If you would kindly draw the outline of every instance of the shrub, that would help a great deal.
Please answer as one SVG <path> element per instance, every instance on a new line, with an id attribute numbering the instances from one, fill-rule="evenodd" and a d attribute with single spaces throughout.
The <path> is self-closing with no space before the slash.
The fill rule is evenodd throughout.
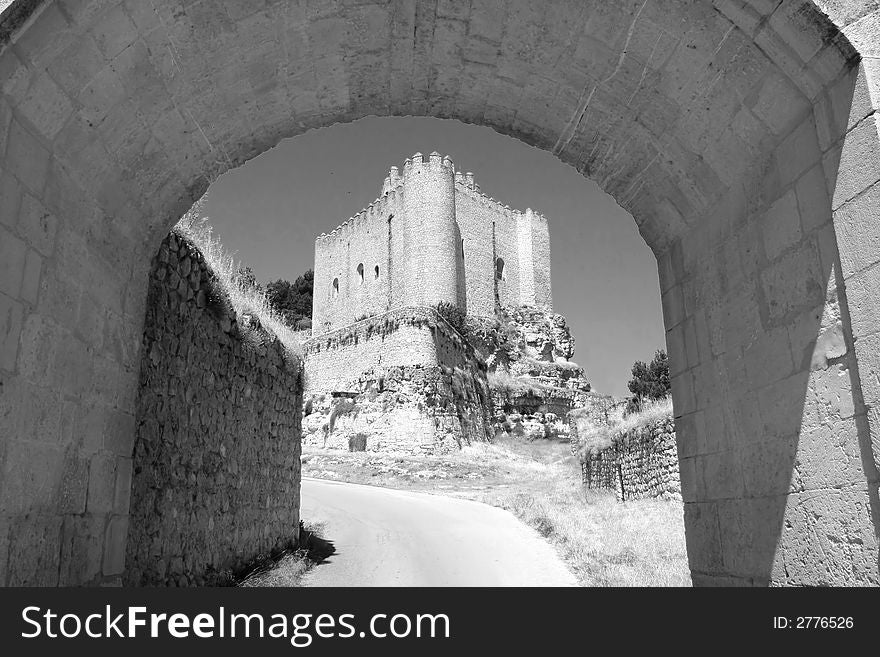
<path id="1" fill-rule="evenodd" d="M 443 319 L 448 323 L 460 334 L 465 338 L 467 335 L 466 316 L 463 310 L 455 304 L 446 301 L 442 301 L 432 306 Z"/>
<path id="2" fill-rule="evenodd" d="M 548 386 L 530 379 L 515 377 L 507 373 L 496 371 L 488 374 L 487 377 L 490 388 L 503 391 L 512 394 L 520 394 L 525 395 L 540 396 L 552 389 Z"/>
<path id="3" fill-rule="evenodd" d="M 349 439 L 349 451 L 354 452 L 362 452 L 366 451 L 367 445 L 367 435 L 363 433 L 358 433 L 353 435 Z"/>
<path id="4" fill-rule="evenodd" d="M 296 279 L 293 283 L 283 279 L 279 279 L 266 285 L 266 295 L 269 302 L 276 311 L 286 319 L 289 324 L 294 325 L 302 319 L 311 319 L 314 279 L 313 270 L 310 269 Z"/>

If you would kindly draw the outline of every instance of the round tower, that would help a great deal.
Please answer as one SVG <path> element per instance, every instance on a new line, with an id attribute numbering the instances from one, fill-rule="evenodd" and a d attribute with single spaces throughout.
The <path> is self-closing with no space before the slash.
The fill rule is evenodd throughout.
<path id="1" fill-rule="evenodd" d="M 419 152 L 405 163 L 403 174 L 404 182 L 403 211 L 406 227 L 408 247 L 403 268 L 406 279 L 405 305 L 433 305 L 440 302 L 458 304 L 457 248 L 454 185 L 455 176 L 454 165 L 448 157 L 444 158 L 434 151 L 426 160 Z"/>

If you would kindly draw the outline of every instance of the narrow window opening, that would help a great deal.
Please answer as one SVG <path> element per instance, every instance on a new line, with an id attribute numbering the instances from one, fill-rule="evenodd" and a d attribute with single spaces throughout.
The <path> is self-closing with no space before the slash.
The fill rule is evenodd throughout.
<path id="1" fill-rule="evenodd" d="M 379 265 L 376 265 L 374 269 L 374 277 L 375 279 L 379 279 L 380 271 Z"/>
<path id="2" fill-rule="evenodd" d="M 357 272 L 359 279 L 359 284 L 363 285 L 364 279 L 364 267 L 363 263 L 360 263 L 357 267 Z"/>
<path id="3" fill-rule="evenodd" d="M 506 279 L 505 272 L 505 264 L 503 259 L 499 257 L 496 260 L 496 269 L 495 274 L 496 280 L 502 281 Z"/>
<path id="4" fill-rule="evenodd" d="M 334 278 L 332 285 L 332 298 L 334 299 L 338 298 L 339 290 L 339 280 L 338 278 Z"/>

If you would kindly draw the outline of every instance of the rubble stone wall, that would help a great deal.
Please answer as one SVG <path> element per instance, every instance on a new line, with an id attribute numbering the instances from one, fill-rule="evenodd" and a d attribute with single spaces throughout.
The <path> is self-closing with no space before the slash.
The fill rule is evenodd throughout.
<path id="1" fill-rule="evenodd" d="M 172 233 L 163 243 L 152 264 L 143 340 L 131 493 L 130 522 L 124 579 L 126 585 L 198 585 L 219 583 L 256 555 L 294 543 L 298 539 L 300 475 L 300 432 L 302 389 L 302 366 L 273 338 L 257 330 L 243 331 L 200 253 Z"/>
<path id="2" fill-rule="evenodd" d="M 673 417 L 667 417 L 653 423 L 614 436 L 610 447 L 592 453 L 582 463 L 584 485 L 589 488 L 613 490 L 621 501 L 646 498 L 681 499 L 681 486 Z"/>

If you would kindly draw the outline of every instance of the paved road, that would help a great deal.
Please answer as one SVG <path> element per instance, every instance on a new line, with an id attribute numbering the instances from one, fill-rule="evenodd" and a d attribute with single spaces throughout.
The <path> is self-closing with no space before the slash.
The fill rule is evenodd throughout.
<path id="1" fill-rule="evenodd" d="M 306 575 L 302 582 L 304 586 L 577 586 L 576 580 L 547 541 L 506 511 L 479 503 L 442 496 L 305 478 L 302 482 L 302 517 L 308 522 L 319 521 L 325 524 L 323 536 L 333 542 L 336 552 Z"/>

